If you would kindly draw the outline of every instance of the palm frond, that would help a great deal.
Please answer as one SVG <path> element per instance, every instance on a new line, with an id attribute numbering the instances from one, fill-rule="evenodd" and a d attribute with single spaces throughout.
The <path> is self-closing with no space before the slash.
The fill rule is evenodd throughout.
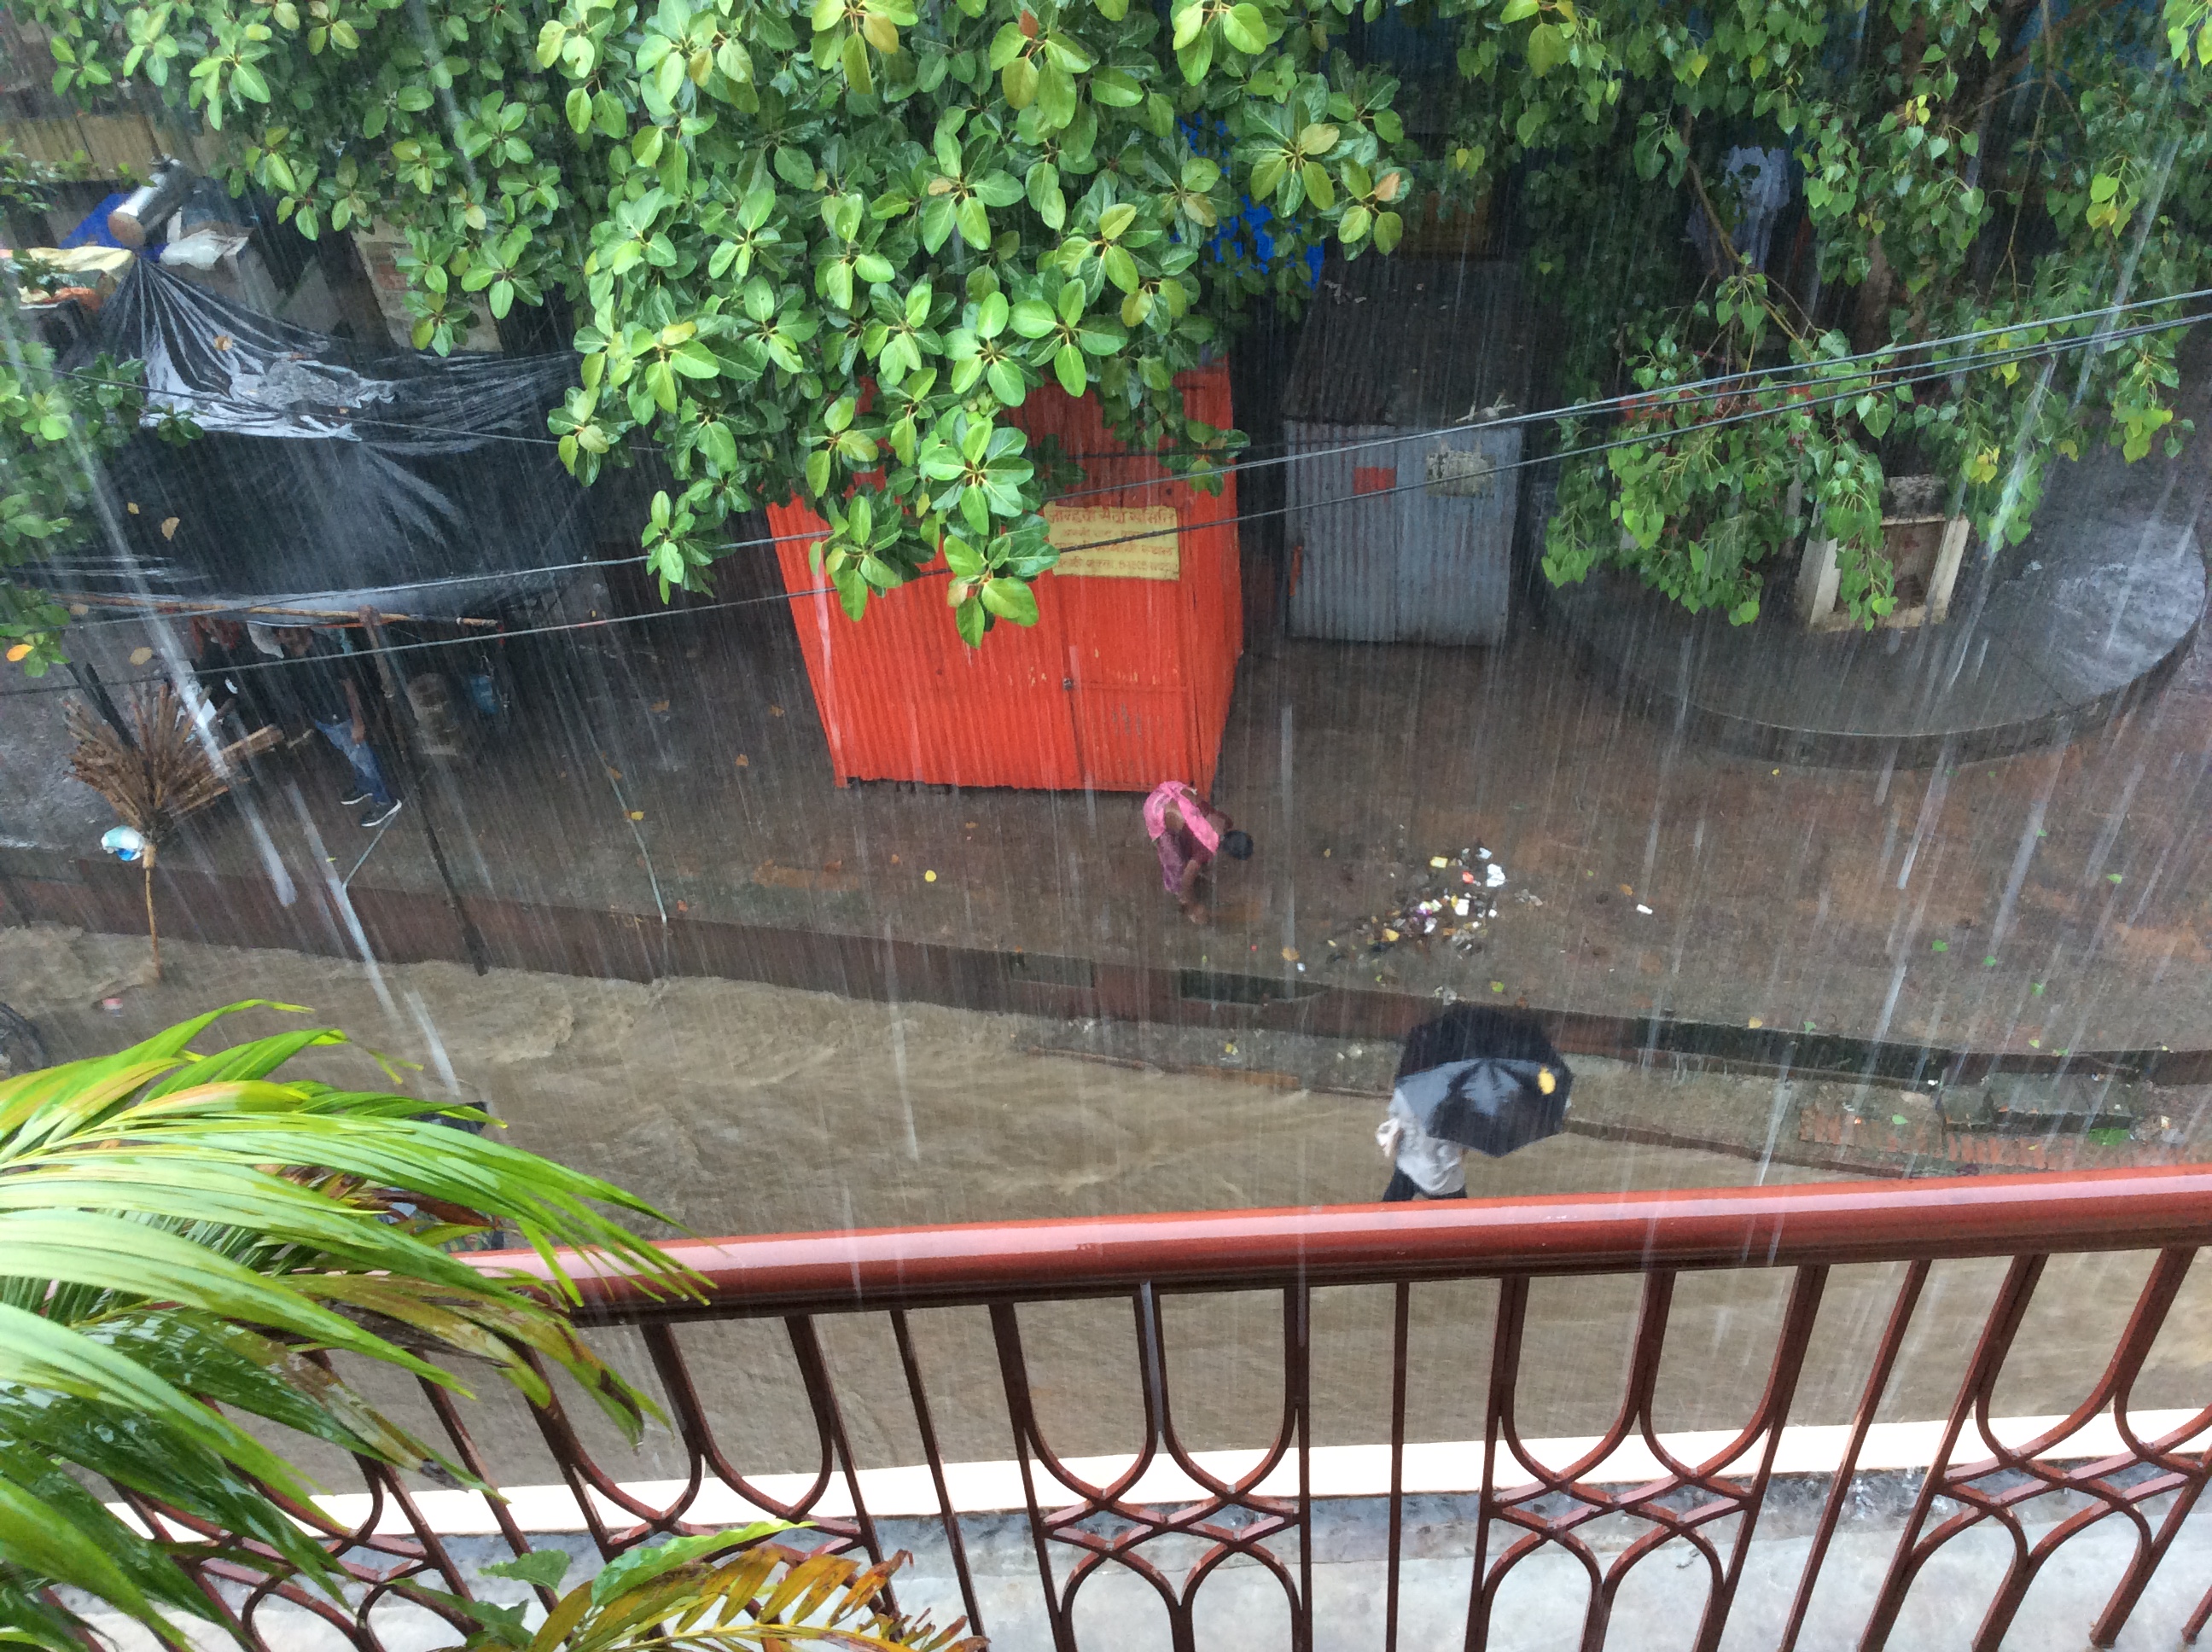
<path id="1" fill-rule="evenodd" d="M 769 1540 L 793 1528 L 776 1521 L 736 1530 L 676 1538 L 629 1551 L 560 1599 L 533 1634 L 514 1609 L 445 1599 L 482 1625 L 456 1652 L 782 1652 L 809 1644 L 839 1649 L 843 1652 L 987 1652 L 982 1637 L 961 1637 L 964 1619 L 941 1629 L 890 1613 L 884 1602 L 893 1574 L 911 1558 L 903 1552 L 873 1565 L 844 1555 L 804 1552 Z M 559 1582 L 568 1557 L 547 1551 L 486 1569 L 550 1588 Z"/>
<path id="2" fill-rule="evenodd" d="M 64 1064 L 0 1082 L 0 1623 L 22 1602 L 39 1644 L 54 1626 L 40 1591 L 57 1583 L 82 1588 L 183 1644 L 179 1617 L 211 1617 L 167 1543 L 122 1521 L 79 1483 L 88 1473 L 209 1528 L 232 1533 L 309 1581 L 336 1585 L 329 1554 L 285 1517 L 275 1498 L 304 1501 L 315 1488 L 234 1415 L 273 1424 L 402 1468 L 429 1467 L 477 1484 L 382 1414 L 314 1356 L 340 1351 L 467 1393 L 443 1362 L 463 1360 L 542 1401 L 541 1358 L 567 1372 L 632 1439 L 656 1409 L 574 1335 L 560 1296 L 531 1278 L 489 1276 L 441 1248 L 454 1231 L 504 1228 L 545 1254 L 560 1247 L 599 1254 L 671 1293 L 691 1289 L 690 1278 L 604 1212 L 659 1218 L 651 1206 L 605 1181 L 441 1122 L 483 1115 L 392 1094 L 282 1079 L 281 1068 L 301 1050 L 346 1042 L 330 1028 L 299 1029 L 204 1056 L 191 1045 L 219 1017 L 269 1005 L 256 1001 L 211 1012 L 110 1056 Z"/>

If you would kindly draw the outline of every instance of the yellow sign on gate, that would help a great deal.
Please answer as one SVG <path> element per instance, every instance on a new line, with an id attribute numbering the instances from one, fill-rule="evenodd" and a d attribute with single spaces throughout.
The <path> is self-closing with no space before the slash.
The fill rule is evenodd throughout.
<path id="1" fill-rule="evenodd" d="M 1061 576 L 1171 580 L 1179 579 L 1178 520 L 1175 508 L 1167 506 L 1078 507 L 1053 504 L 1043 507 L 1049 541 L 1060 554 L 1054 570 Z"/>

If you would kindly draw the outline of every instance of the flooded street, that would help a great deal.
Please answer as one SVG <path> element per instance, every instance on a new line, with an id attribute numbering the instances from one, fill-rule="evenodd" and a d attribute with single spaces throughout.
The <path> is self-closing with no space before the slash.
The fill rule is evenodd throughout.
<path id="1" fill-rule="evenodd" d="M 1340 1043 L 1323 1062 L 1382 1074 L 1364 1096 L 1256 1082 L 1250 1072 L 1121 1066 L 1046 1049 L 1069 1033 L 1047 1021 L 911 1004 L 896 1007 L 733 981 L 624 983 L 429 963 L 367 969 L 332 960 L 179 944 L 161 986 L 144 983 L 143 943 L 53 929 L 0 930 L 0 984 L 40 1024 L 55 1059 L 115 1048 L 199 1008 L 278 989 L 372 1048 L 418 1066 L 410 1087 L 486 1102 L 514 1142 L 627 1186 L 700 1236 L 1373 1200 L 1389 1172 L 1373 1139 L 1395 1049 Z M 1705 1151 L 1570 1133 L 1468 1168 L 1474 1198 L 1738 1185 L 1760 1178 L 1758 1157 L 1735 1147 L 1767 1127 L 1779 1095 L 1790 1109 L 1839 1104 L 1852 1087 L 1662 1072 L 1586 1058 L 1576 1060 L 1578 1123 L 1662 1120 L 1717 1144 Z M 1747 1416 L 1763 1384 L 1790 1278 L 1783 1273 L 1683 1276 L 1676 1289 L 1656 1424 L 1663 1430 L 1728 1427 Z M 1164 1304 L 1178 1425 L 1213 1449 L 1264 1443 L 1282 1410 L 1280 1313 L 1267 1298 L 1182 1297 Z M 1520 1430 L 1531 1439 L 1601 1433 L 1619 1401 L 1638 1285 L 1615 1278 L 1539 1282 L 1523 1362 Z M 1047 1435 L 1066 1453 L 1133 1449 L 1141 1425 L 1136 1345 L 1127 1300 L 1024 1309 L 1031 1376 Z M 2004 1380 L 2004 1415 L 2063 1413 L 2081 1398 L 2141 1286 L 2147 1255 L 2054 1260 Z M 750 1472 L 806 1467 L 809 1435 L 781 1327 L 773 1322 L 694 1327 L 682 1336 L 725 1445 Z M 1479 1281 L 1413 1288 L 1409 1438 L 1480 1438 L 1496 1287 Z M 1320 1291 L 1314 1326 L 1316 1442 L 1354 1444 L 1389 1436 L 1389 1293 L 1382 1288 Z M 982 1310 L 927 1309 L 912 1315 L 949 1457 L 1003 1459 L 1011 1438 Z M 2004 1266 L 1994 1260 L 1937 1266 L 1882 1418 L 1923 1421 L 1945 1413 Z M 1900 1270 L 1838 1267 L 1831 1277 L 1794 1420 L 1848 1422 Z M 883 1466 L 921 1460 L 901 1408 L 897 1361 L 878 1317 L 823 1326 L 860 1461 Z M 2187 1285 L 2136 1398 L 2144 1407 L 2186 1404 L 2212 1351 L 2212 1278 Z M 514 1459 L 511 1483 L 557 1479 L 525 1413 L 501 1397 L 488 1437 Z M 309 1069 L 344 1085 L 381 1086 L 374 1064 L 349 1051 L 310 1054 Z M 662 1433 L 620 1478 L 681 1474 L 680 1454 Z M 634 1333 L 600 1333 L 650 1382 Z M 263 1011 L 222 1031 L 238 1037 L 289 1021 Z M 1843 1174 L 1775 1163 L 1770 1183 Z"/>

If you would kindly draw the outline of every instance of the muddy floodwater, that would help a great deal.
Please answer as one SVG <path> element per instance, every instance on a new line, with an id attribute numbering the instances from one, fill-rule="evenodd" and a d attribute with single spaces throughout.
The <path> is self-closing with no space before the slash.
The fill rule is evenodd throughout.
<path id="1" fill-rule="evenodd" d="M 626 1185 L 697 1235 L 1372 1200 L 1388 1173 L 1372 1139 L 1395 1049 L 1310 1039 L 1255 1052 L 1231 1036 L 1213 1053 L 1224 1066 L 1099 1060 L 1067 1023 L 701 980 L 640 985 L 429 963 L 368 970 L 331 959 L 177 944 L 161 986 L 144 980 L 143 943 L 45 928 L 0 930 L 0 994 L 36 1019 L 56 1060 L 106 1051 L 207 1005 L 276 993 L 416 1070 L 417 1091 L 486 1102 L 515 1142 Z M 1758 1143 L 1795 1141 L 1794 1111 L 1840 1103 L 1849 1087 L 1662 1071 L 1577 1058 L 1575 1109 L 1588 1132 L 1638 1121 L 1711 1149 L 1571 1133 L 1469 1167 L 1475 1197 L 1802 1181 L 1842 1172 L 1760 1159 Z M 1176 1424 L 1188 1442 L 1210 1449 L 1266 1443 L 1283 1417 L 1281 1297 L 1256 1292 L 1168 1299 L 1164 1315 Z M 1654 1424 L 1661 1431 L 1739 1425 L 1758 1400 L 1790 1275 L 1683 1276 L 1676 1285 Z M 1022 1309 L 1024 1347 L 1047 1438 L 1063 1454 L 1134 1449 L 1143 1428 L 1133 1314 L 1126 1298 Z M 1619 1402 L 1639 1280 L 1541 1281 L 1534 1286 L 1517 1422 L 1532 1439 L 1598 1434 Z M 2151 1259 L 2124 1254 L 2053 1260 L 2004 1375 L 2002 1415 L 2063 1414 L 2083 1396 L 2124 1321 Z M 782 1323 L 691 1325 L 679 1333 L 722 1446 L 745 1472 L 811 1468 L 814 1438 Z M 1408 1438 L 1467 1440 L 1482 1433 L 1496 1287 L 1474 1280 L 1413 1287 Z M 1335 1287 L 1314 1297 L 1315 1443 L 1360 1443 L 1389 1437 L 1390 1291 Z M 1011 1455 L 1009 1424 L 985 1311 L 945 1308 L 912 1316 L 947 1456 L 988 1460 Z M 2005 1262 L 1939 1264 L 1881 1413 L 1887 1421 L 1946 1415 Z M 1832 1272 L 1793 1420 L 1848 1422 L 1900 1270 L 1865 1266 Z M 920 1461 L 896 1355 L 883 1321 L 821 1321 L 857 1456 L 865 1466 Z M 2199 1272 L 2186 1286 L 2134 1398 L 2141 1407 L 2180 1406 L 2212 1352 L 2212 1297 Z M 558 1477 L 521 1406 L 489 1394 L 481 1432 L 503 1483 L 544 1483 Z M 682 1454 L 659 1432 L 635 1456 L 573 1412 L 617 1479 L 681 1475 Z M 310 1064 L 334 1083 L 383 1084 L 365 1056 L 339 1051 Z M 650 1367 L 632 1333 L 599 1333 L 611 1353 L 650 1387 Z M 264 1011 L 238 1022 L 240 1036 L 278 1023 Z M 1883 1108 L 1925 1105 L 1887 1090 Z"/>

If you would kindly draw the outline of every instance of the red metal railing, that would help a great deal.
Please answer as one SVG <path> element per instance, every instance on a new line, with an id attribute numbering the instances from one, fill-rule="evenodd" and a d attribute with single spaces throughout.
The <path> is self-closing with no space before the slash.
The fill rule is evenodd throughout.
<path id="1" fill-rule="evenodd" d="M 685 1475 L 673 1496 L 645 1497 L 601 1463 L 556 1400 L 536 1421 L 604 1556 L 670 1532 L 715 1528 L 694 1518 L 717 1482 L 759 1508 L 813 1524 L 829 1545 L 883 1552 L 821 1331 L 833 1316 L 881 1318 L 897 1349 L 900 1402 L 926 1461 L 948 1560 L 969 1618 L 988 1633 L 908 1312 L 950 1306 L 986 1310 L 1049 1637 L 1056 1652 L 1076 1652 L 1078 1592 L 1111 1568 L 1145 1581 L 1163 1604 L 1176 1652 L 1195 1652 L 1200 1590 L 1231 1560 L 1263 1567 L 1282 1589 L 1294 1652 L 1315 1645 L 1313 1291 L 1359 1285 L 1390 1292 L 1392 1351 L 1383 1644 L 1395 1652 L 1403 1606 L 1407 1394 L 1413 1292 L 1426 1281 L 1497 1280 L 1463 1642 L 1486 1647 L 1505 1582 L 1540 1552 L 1573 1556 L 1589 1587 L 1583 1646 L 1602 1647 L 1624 1583 L 1662 1545 L 1686 1543 L 1707 1583 L 1693 1647 L 1712 1652 L 1728 1626 L 1834 1266 L 1904 1264 L 1774 1645 L 1795 1648 L 1853 1492 L 1855 1470 L 1927 1301 L 1931 1264 L 1958 1258 L 2009 1258 L 1857 1637 L 1865 1649 L 1885 1648 L 1929 1560 L 1965 1531 L 1994 1522 L 2011 1546 L 1972 1645 L 1996 1652 L 2051 1558 L 2094 1525 L 2117 1521 L 2134 1538 L 2087 1637 L 2112 1645 L 2204 1491 L 2212 1402 L 2182 1425 L 2145 1438 L 2130 1420 L 2135 1388 L 2212 1222 L 2212 1166 L 2082 1174 L 1559 1197 L 1507 1201 L 1180 1214 L 741 1238 L 667 1246 L 708 1280 L 707 1301 L 669 1303 L 580 1262 L 592 1321 L 638 1328 L 684 1455 Z M 1661 1437 L 1654 1404 L 1677 1281 L 1692 1270 L 1792 1270 L 1760 1395 L 1723 1449 L 1683 1461 Z M 1280 1298 L 1282 1405 L 1267 1447 L 1233 1475 L 1211 1472 L 1174 1421 L 1162 1299 L 1186 1292 L 1266 1293 Z M 1602 1436 L 1565 1466 L 1538 1461 L 1521 1430 L 1532 1280 L 1559 1275 L 1640 1275 L 1641 1292 L 1623 1394 Z M 1115 1297 L 1133 1306 L 1143 1427 L 1135 1457 L 1101 1484 L 1085 1480 L 1040 1423 L 1024 1330 L 1024 1305 Z M 2155 1252 L 2125 1327 L 2083 1393 L 2070 1415 L 2026 1443 L 1998 1437 L 1995 1396 L 2050 1258 L 2066 1252 Z M 813 1431 L 811 1481 L 799 1495 L 774 1497 L 729 1457 L 684 1345 L 690 1326 L 728 1320 L 781 1321 Z M 262 1602 L 290 1600 L 367 1649 L 381 1647 L 374 1608 L 424 1588 L 466 1594 L 466 1571 L 398 1480 L 364 1464 L 374 1501 L 359 1523 L 320 1522 L 364 1587 L 346 1611 L 234 1563 L 208 1569 L 254 1639 Z M 1154 1465 L 1173 1465 L 1199 1487 L 1193 1500 L 1153 1505 L 1131 1495 Z M 1589 1478 L 1624 1443 L 1648 1450 L 1662 1472 L 1632 1487 Z M 464 1463 L 494 1477 L 459 1406 L 426 1388 Z M 2110 1418 L 2122 1448 L 2084 1462 L 2066 1443 Z M 1623 1547 L 1593 1544 L 1590 1527 L 1626 1516 L 1646 1528 Z M 2030 1505 L 2056 1493 L 2071 1511 L 2037 1535 Z M 507 1252 L 471 1260 L 535 1272 L 538 1258 Z M 520 1552 L 531 1538 L 501 1509 L 505 1543 Z M 2193 1641 L 2212 1611 L 2208 1594 L 2185 1626 Z M 377 1532 L 394 1508 L 408 1535 Z"/>

